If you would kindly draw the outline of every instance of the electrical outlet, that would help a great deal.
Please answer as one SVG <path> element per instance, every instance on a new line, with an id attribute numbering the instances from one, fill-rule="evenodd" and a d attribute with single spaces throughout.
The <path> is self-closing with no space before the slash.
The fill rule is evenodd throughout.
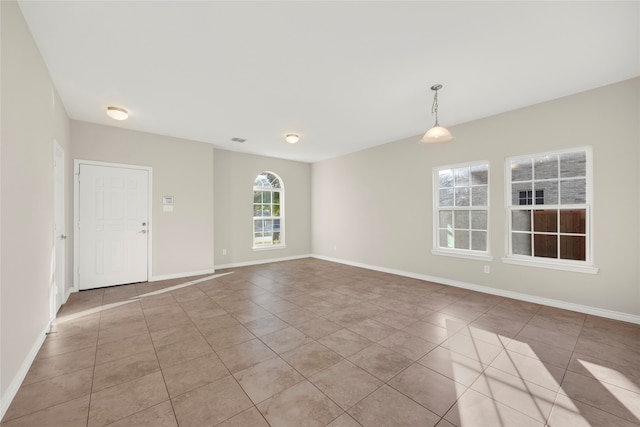
<path id="1" fill-rule="evenodd" d="M 484 268 L 484 273 L 489 274 L 490 272 L 490 267 L 489 265 L 485 265 Z"/>
<path id="2" fill-rule="evenodd" d="M 335 252 L 337 250 L 337 246 L 338 245 L 334 244 L 333 249 Z"/>
<path id="3" fill-rule="evenodd" d="M 222 249 L 222 255 L 227 255 L 227 250 L 226 249 Z"/>

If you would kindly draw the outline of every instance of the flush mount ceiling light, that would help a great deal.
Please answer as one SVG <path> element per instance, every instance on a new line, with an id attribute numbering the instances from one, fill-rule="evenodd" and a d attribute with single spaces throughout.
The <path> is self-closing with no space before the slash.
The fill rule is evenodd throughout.
<path id="1" fill-rule="evenodd" d="M 289 133 L 285 135 L 285 139 L 287 143 L 293 144 L 297 143 L 299 141 L 300 137 L 298 134 L 293 133 Z"/>
<path id="2" fill-rule="evenodd" d="M 442 88 L 442 84 L 436 84 L 431 87 L 431 90 L 435 91 L 434 100 L 432 106 L 432 114 L 435 114 L 435 123 L 433 127 L 427 131 L 423 137 L 419 142 L 423 144 L 438 143 L 451 142 L 455 137 L 447 129 L 439 125 L 438 120 L 438 91 Z"/>
<path id="3" fill-rule="evenodd" d="M 126 120 L 128 117 L 128 111 L 125 109 L 118 107 L 112 106 L 108 106 L 107 109 L 107 114 L 112 118 L 116 120 Z"/>

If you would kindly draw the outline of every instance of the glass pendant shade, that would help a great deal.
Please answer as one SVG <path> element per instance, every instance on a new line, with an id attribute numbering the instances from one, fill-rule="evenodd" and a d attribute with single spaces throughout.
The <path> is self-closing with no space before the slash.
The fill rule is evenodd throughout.
<path id="1" fill-rule="evenodd" d="M 437 143 L 444 143 L 452 141 L 455 137 L 445 128 L 436 124 L 435 126 L 428 130 L 420 141 L 420 143 L 424 144 Z"/>

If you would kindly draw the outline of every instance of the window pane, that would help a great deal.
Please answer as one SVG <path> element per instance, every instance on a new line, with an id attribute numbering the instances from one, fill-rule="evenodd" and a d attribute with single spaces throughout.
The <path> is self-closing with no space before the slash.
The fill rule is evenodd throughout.
<path id="1" fill-rule="evenodd" d="M 487 230 L 488 226 L 487 211 L 470 211 L 471 219 L 471 228 L 477 230 Z"/>
<path id="2" fill-rule="evenodd" d="M 532 183 L 512 183 L 512 192 L 511 205 L 516 206 L 521 205 L 520 201 L 521 193 L 525 192 L 525 195 L 532 192 Z M 527 204 L 526 202 L 522 204 Z"/>
<path id="3" fill-rule="evenodd" d="M 453 206 L 454 190 L 451 188 L 447 189 L 442 189 L 440 190 L 439 199 L 439 206 Z"/>
<path id="4" fill-rule="evenodd" d="M 261 233 L 254 233 L 254 245 L 257 246 L 262 245 L 263 243 L 263 234 Z"/>
<path id="5" fill-rule="evenodd" d="M 270 205 L 256 205 L 256 209 L 254 211 L 254 216 L 270 216 Z"/>
<path id="6" fill-rule="evenodd" d="M 535 200 L 536 204 L 540 204 L 541 198 L 544 205 L 553 205 L 558 204 L 558 181 L 546 181 L 540 182 L 536 181 L 534 185 L 535 195 Z"/>
<path id="7" fill-rule="evenodd" d="M 557 235 L 534 234 L 534 256 L 539 257 L 557 258 Z"/>
<path id="8" fill-rule="evenodd" d="M 585 234 L 586 230 L 586 209 L 581 209 L 579 210 L 560 210 L 560 232 L 564 233 Z"/>
<path id="9" fill-rule="evenodd" d="M 281 216 L 280 215 L 280 205 L 272 205 L 272 216 L 277 217 Z"/>
<path id="10" fill-rule="evenodd" d="M 439 171 L 439 185 L 441 188 L 448 187 L 453 187 L 453 171 L 450 169 L 446 169 L 448 170 L 443 170 Z"/>
<path id="11" fill-rule="evenodd" d="M 579 260 L 586 261 L 586 238 L 583 236 L 560 236 L 560 258 L 563 259 Z"/>
<path id="12" fill-rule="evenodd" d="M 254 203 L 261 203 L 262 201 L 262 192 L 256 191 L 254 191 Z"/>
<path id="13" fill-rule="evenodd" d="M 469 206 L 469 188 L 467 187 L 464 187 L 460 188 L 455 188 L 455 206 Z"/>
<path id="14" fill-rule="evenodd" d="M 471 185 L 484 185 L 488 184 L 488 165 L 479 165 L 471 167 Z"/>
<path id="15" fill-rule="evenodd" d="M 469 212 L 465 210 L 466 211 L 455 211 L 454 214 L 454 228 L 457 229 L 469 229 Z"/>
<path id="16" fill-rule="evenodd" d="M 272 236 L 272 240 L 273 244 L 279 244 L 280 242 L 280 232 L 274 232 Z"/>
<path id="17" fill-rule="evenodd" d="M 468 167 L 463 167 L 461 168 L 457 168 L 454 170 L 455 180 L 455 185 L 456 187 L 463 186 L 468 186 L 469 184 L 470 172 Z"/>
<path id="18" fill-rule="evenodd" d="M 487 206 L 487 196 L 488 186 L 481 186 L 479 187 L 471 187 L 472 199 L 472 206 Z"/>
<path id="19" fill-rule="evenodd" d="M 280 231 L 280 221 L 279 219 L 275 219 L 274 221 L 273 219 L 273 231 Z"/>
<path id="20" fill-rule="evenodd" d="M 280 188 L 280 182 L 276 176 L 272 174 L 268 174 L 270 186 L 273 188 Z"/>
<path id="21" fill-rule="evenodd" d="M 534 177 L 535 180 L 555 178 L 559 177 L 558 176 L 558 155 L 548 155 L 535 158 L 535 162 Z"/>
<path id="22" fill-rule="evenodd" d="M 455 230 L 455 239 L 454 237 L 455 248 L 460 249 L 469 249 L 470 246 L 469 231 L 465 230 Z"/>
<path id="23" fill-rule="evenodd" d="M 561 188 L 561 204 L 586 204 L 586 179 L 576 179 L 574 180 L 564 180 L 560 182 Z"/>
<path id="24" fill-rule="evenodd" d="M 453 212 L 451 211 L 440 211 L 439 214 L 439 228 L 453 228 Z"/>
<path id="25" fill-rule="evenodd" d="M 520 255 L 527 255 L 531 256 L 531 234 L 525 233 L 512 233 L 512 250 L 513 254 Z"/>
<path id="26" fill-rule="evenodd" d="M 512 210 L 512 230 L 517 231 L 531 231 L 531 210 Z"/>
<path id="27" fill-rule="evenodd" d="M 471 249 L 474 250 L 487 251 L 487 231 L 472 231 L 471 236 L 472 240 Z"/>
<path id="28" fill-rule="evenodd" d="M 557 210 L 534 210 L 534 231 L 539 232 L 557 232 Z"/>
<path id="29" fill-rule="evenodd" d="M 511 168 L 512 180 L 513 182 L 522 181 L 527 181 L 532 179 L 532 165 L 530 159 L 523 160 L 511 161 Z"/>
<path id="30" fill-rule="evenodd" d="M 272 191 L 272 195 L 273 203 L 275 204 L 279 204 L 280 202 L 280 191 L 274 191 L 273 193 Z"/>
<path id="31" fill-rule="evenodd" d="M 254 182 L 254 186 L 267 188 L 270 187 L 269 179 L 268 178 L 267 174 L 259 174 L 256 178 Z"/>
<path id="32" fill-rule="evenodd" d="M 450 230 L 441 229 L 439 232 L 439 243 L 440 247 L 447 248 L 453 248 L 453 232 Z"/>
<path id="33" fill-rule="evenodd" d="M 254 187 L 271 188 L 280 188 L 280 183 L 278 179 L 275 175 L 268 173 L 260 173 L 256 178 L 254 182 Z"/>
<path id="34" fill-rule="evenodd" d="M 560 155 L 560 173 L 561 177 L 575 177 L 586 176 L 586 153 L 583 151 L 579 152 L 567 153 Z"/>

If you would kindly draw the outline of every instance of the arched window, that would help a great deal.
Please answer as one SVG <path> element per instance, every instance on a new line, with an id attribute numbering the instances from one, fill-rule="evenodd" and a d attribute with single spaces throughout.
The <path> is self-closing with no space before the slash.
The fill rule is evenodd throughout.
<path id="1" fill-rule="evenodd" d="M 255 179 L 253 189 L 253 249 L 260 249 L 278 247 L 284 246 L 284 186 L 282 180 L 275 174 L 271 172 L 262 172 Z"/>

